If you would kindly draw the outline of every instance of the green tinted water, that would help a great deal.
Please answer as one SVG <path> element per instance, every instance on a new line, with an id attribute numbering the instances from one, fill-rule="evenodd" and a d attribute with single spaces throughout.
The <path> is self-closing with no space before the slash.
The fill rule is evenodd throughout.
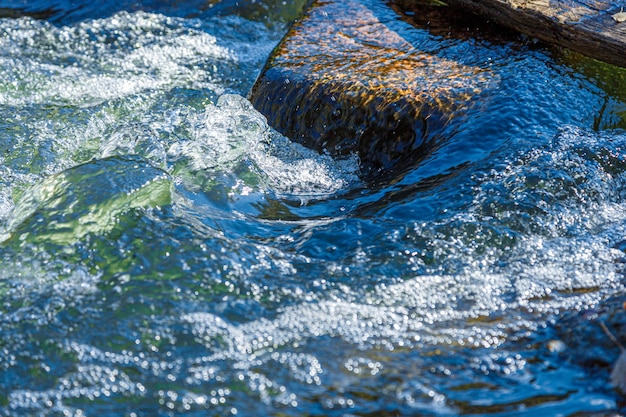
<path id="1" fill-rule="evenodd" d="M 487 38 L 451 38 L 401 25 L 405 39 L 465 63 L 491 61 L 491 84 L 426 160 L 377 185 L 361 181 L 356 156 L 338 160 L 308 150 L 275 133 L 243 97 L 281 34 L 283 17 L 262 22 L 246 20 L 260 4 L 190 3 L 187 9 L 155 3 L 152 10 L 105 11 L 105 6 L 85 6 L 38 21 L 23 17 L 0 21 L 0 416 L 346 415 L 610 415 L 619 411 L 621 398 L 608 384 L 611 367 L 619 352 L 596 324 L 602 318 L 620 337 L 623 327 L 622 311 L 626 178 L 625 153 L 623 71 L 517 40 L 491 41 Z M 30 14 L 48 10 L 37 2 Z M 282 5 L 262 3 L 278 12 Z"/>

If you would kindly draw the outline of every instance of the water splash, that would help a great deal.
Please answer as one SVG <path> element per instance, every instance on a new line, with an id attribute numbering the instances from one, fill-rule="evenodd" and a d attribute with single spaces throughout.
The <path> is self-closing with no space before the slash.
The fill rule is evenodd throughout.
<path id="1" fill-rule="evenodd" d="M 354 156 L 338 162 L 326 155 L 321 155 L 292 142 L 269 127 L 264 117 L 254 109 L 246 99 L 235 95 L 222 95 L 215 105 L 210 105 L 206 108 L 203 121 L 204 125 L 196 128 L 189 140 L 174 143 L 167 153 L 174 164 L 181 159 L 189 160 L 184 167 L 192 172 L 221 171 L 231 170 L 238 173 L 237 183 L 232 189 L 240 188 L 240 193 L 271 191 L 276 194 L 298 198 L 305 203 L 308 199 L 331 196 L 358 183 L 358 164 Z"/>
<path id="2" fill-rule="evenodd" d="M 213 90 L 220 90 L 219 74 L 215 65 L 219 62 L 222 70 L 230 63 L 234 66 L 238 64 L 236 55 L 227 48 L 218 45 L 215 37 L 181 20 L 143 13 L 134 14 L 122 13 L 109 19 L 83 23 L 76 26 L 58 28 L 45 22 L 26 19 L 13 20 L 11 25 L 3 24 L 0 47 L 3 85 L 0 104 L 14 106 L 29 103 L 54 103 L 70 105 L 93 105 L 103 101 L 162 88 L 185 87 Z"/>
<path id="3" fill-rule="evenodd" d="M 247 24 L 241 18 L 211 22 L 126 13 L 62 28 L 26 19 L 1 21 L 0 57 L 6 65 L 0 84 L 0 105 L 7 116 L 0 124 L 0 223 L 6 230 L 0 249 L 0 414 L 13 415 L 274 415 L 367 415 L 384 412 L 401 415 L 519 415 L 602 412 L 617 409 L 615 394 L 603 382 L 603 366 L 593 368 L 548 348 L 547 342 L 568 334 L 558 317 L 596 311 L 607 298 L 623 294 L 625 135 L 621 132 L 595 132 L 586 128 L 595 108 L 579 106 L 567 114 L 568 103 L 602 102 L 598 89 L 563 71 L 548 72 L 567 92 L 567 101 L 553 95 L 555 90 L 519 69 L 533 63 L 537 78 L 549 71 L 546 57 L 499 47 L 482 51 L 501 54 L 500 85 L 469 118 L 475 122 L 445 143 L 410 173 L 376 189 L 360 183 L 356 159 L 334 160 L 296 145 L 274 131 L 241 95 L 272 45 L 266 31 L 251 40 L 254 24 L 239 38 L 236 32 Z M 523 104 L 519 110 L 501 89 L 513 93 Z M 590 321 L 581 337 L 594 336 Z M 258 55 L 245 56 L 252 46 L 259 46 Z M 562 337 L 571 349 L 577 338 Z"/>

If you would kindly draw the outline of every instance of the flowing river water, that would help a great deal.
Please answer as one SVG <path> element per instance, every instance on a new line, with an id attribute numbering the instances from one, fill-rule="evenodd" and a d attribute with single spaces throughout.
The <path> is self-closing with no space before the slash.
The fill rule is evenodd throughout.
<path id="1" fill-rule="evenodd" d="M 0 416 L 437 416 L 460 415 L 529 416 L 618 416 L 624 399 L 610 384 L 610 371 L 620 351 L 599 328 L 602 320 L 618 337 L 626 335 L 623 303 L 626 220 L 626 72 L 516 36 L 509 41 L 491 41 L 488 36 L 453 37 L 434 30 L 414 29 L 426 47 L 466 63 L 490 61 L 490 85 L 422 162 L 378 181 L 363 180 L 356 156 L 337 159 L 308 150 L 275 132 L 244 98 L 269 55 L 304 2 L 240 1 L 132 2 L 0 1 L 0 50 Z"/>

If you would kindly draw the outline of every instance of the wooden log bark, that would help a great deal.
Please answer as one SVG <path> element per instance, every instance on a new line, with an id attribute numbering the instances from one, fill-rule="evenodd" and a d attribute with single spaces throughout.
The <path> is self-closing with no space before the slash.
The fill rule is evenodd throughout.
<path id="1" fill-rule="evenodd" d="M 359 155 L 363 172 L 367 175 L 394 168 L 405 163 L 416 163 L 435 146 L 441 129 L 471 104 L 473 98 L 490 83 L 489 69 L 476 66 L 468 66 L 421 50 L 401 35 L 414 28 L 398 19 L 397 13 L 381 0 L 316 0 L 300 21 L 295 24 L 272 55 L 250 93 L 249 97 L 254 106 L 268 118 L 269 124 L 285 135 L 311 148 L 337 156 L 355 152 Z"/>
<path id="2" fill-rule="evenodd" d="M 517 30 L 527 35 L 574 50 L 584 55 L 618 66 L 626 67 L 626 23 L 623 11 L 626 10 L 626 1 L 592 0 L 444 0 L 451 7 L 464 8 L 504 26 Z"/>

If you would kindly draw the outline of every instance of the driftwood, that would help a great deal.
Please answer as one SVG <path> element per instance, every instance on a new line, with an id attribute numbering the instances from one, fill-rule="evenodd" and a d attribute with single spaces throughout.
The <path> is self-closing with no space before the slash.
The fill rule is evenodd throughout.
<path id="1" fill-rule="evenodd" d="M 626 67 L 626 1 L 592 0 L 444 0 L 450 7 L 463 8 L 489 19 L 494 22 L 513 29 L 530 36 L 571 49 L 582 54 L 617 66 Z"/>

